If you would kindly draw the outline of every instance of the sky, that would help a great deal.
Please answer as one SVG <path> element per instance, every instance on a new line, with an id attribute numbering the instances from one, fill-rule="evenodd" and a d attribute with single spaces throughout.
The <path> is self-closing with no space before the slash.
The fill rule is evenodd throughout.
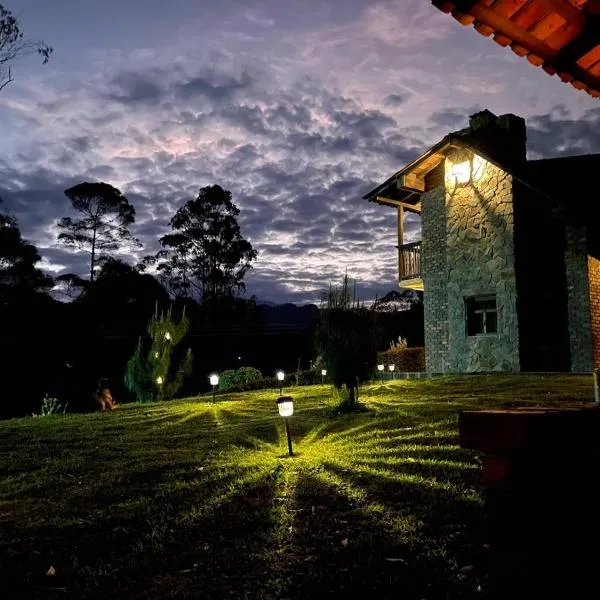
<path id="1" fill-rule="evenodd" d="M 514 113 L 527 118 L 529 159 L 600 152 L 600 102 L 549 75 L 436 9 L 428 0 L 107 0 L 1 0 L 18 17 L 27 38 L 43 40 L 55 49 L 50 62 L 42 67 L 40 57 L 31 57 L 14 64 L 15 82 L 0 91 L 0 196 L 21 227 L 24 236 L 36 244 L 43 258 L 41 266 L 53 274 L 86 273 L 87 257 L 56 244 L 56 223 L 62 216 L 75 216 L 63 190 L 82 181 L 104 181 L 118 187 L 136 208 L 135 234 L 145 246 L 138 256 L 121 256 L 131 263 L 159 249 L 158 238 L 167 232 L 170 217 L 203 186 L 217 184 L 233 193 L 243 234 L 259 253 L 246 279 L 247 293 L 267 302 L 311 302 L 346 273 L 357 281 L 359 293 L 365 300 L 397 288 L 397 230 L 395 210 L 363 201 L 361 197 L 450 131 L 467 126 L 468 115 L 486 108 L 497 114 Z M 418 220 L 412 216 L 406 227 L 408 242 L 419 238 Z"/>

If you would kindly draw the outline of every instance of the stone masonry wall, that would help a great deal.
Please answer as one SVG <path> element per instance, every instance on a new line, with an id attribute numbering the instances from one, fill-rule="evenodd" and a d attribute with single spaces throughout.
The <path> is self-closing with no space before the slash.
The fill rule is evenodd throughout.
<path id="1" fill-rule="evenodd" d="M 422 205 L 422 273 L 424 288 L 425 355 L 427 373 L 445 373 L 448 369 L 447 357 L 448 351 L 448 316 L 447 265 L 445 189 L 443 184 L 422 195 L 421 199 Z"/>
<path id="2" fill-rule="evenodd" d="M 516 304 L 517 298 L 514 260 L 512 176 L 482 159 L 475 170 L 476 175 L 471 182 L 461 185 L 446 184 L 447 239 L 448 339 L 448 364 L 450 372 L 507 371 L 519 371 L 518 325 Z M 465 297 L 494 294 L 496 298 L 498 329 L 497 334 L 466 336 Z M 425 299 L 431 292 L 425 283 Z M 423 205 L 423 217 L 427 208 Z M 426 230 L 422 237 L 426 240 Z"/>
<path id="3" fill-rule="evenodd" d="M 596 368 L 600 368 L 600 260 L 588 255 L 588 271 L 589 285 L 590 307 L 594 365 Z"/>
<path id="4" fill-rule="evenodd" d="M 588 261 L 585 226 L 566 225 L 566 238 L 565 261 L 567 284 L 567 306 L 571 355 L 571 370 L 575 372 L 591 371 L 594 367 L 594 359 L 592 349 L 592 325 L 590 315 L 590 292 L 588 282 Z"/>

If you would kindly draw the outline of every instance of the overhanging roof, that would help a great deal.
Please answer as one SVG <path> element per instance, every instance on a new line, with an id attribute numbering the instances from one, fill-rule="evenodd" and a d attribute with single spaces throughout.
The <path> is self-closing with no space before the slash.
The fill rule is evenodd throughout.
<path id="1" fill-rule="evenodd" d="M 473 25 L 478 32 L 486 37 L 491 36 L 501 46 L 508 47 L 519 56 L 526 57 L 531 64 L 542 68 L 551 75 L 558 75 L 562 81 L 570 83 L 576 88 L 584 90 L 594 97 L 600 98 L 600 0 L 432 0 L 433 4 L 444 12 L 449 13 L 463 25 Z"/>

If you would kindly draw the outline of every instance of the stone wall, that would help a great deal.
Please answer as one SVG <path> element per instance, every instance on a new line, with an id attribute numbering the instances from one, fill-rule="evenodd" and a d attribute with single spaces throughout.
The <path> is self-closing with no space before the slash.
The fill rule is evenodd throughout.
<path id="1" fill-rule="evenodd" d="M 600 368 L 600 260 L 588 255 L 588 269 L 589 287 L 590 307 L 593 353 L 594 363 L 596 368 Z"/>
<path id="2" fill-rule="evenodd" d="M 448 325 L 448 366 L 450 372 L 507 371 L 519 371 L 519 361 L 516 282 L 514 260 L 512 176 L 482 159 L 473 166 L 474 178 L 463 186 L 446 183 Z M 465 297 L 489 294 L 496 295 L 498 330 L 497 334 L 466 336 Z M 425 284 L 425 299 L 433 291 Z M 423 205 L 423 221 L 428 208 Z M 427 233 L 424 228 L 423 237 L 425 241 Z"/>
<path id="3" fill-rule="evenodd" d="M 586 230 L 584 225 L 566 225 L 566 234 L 565 263 L 567 283 L 567 305 L 571 358 L 571 370 L 575 372 L 593 371 L 594 363 L 592 348 L 592 330 L 590 314 L 590 295 L 588 281 L 588 260 L 586 238 Z"/>
<path id="4" fill-rule="evenodd" d="M 447 359 L 448 349 L 448 325 L 446 239 L 446 221 L 445 194 L 444 185 L 440 186 L 422 195 L 421 199 L 422 205 L 422 275 L 424 287 L 425 356 L 426 360 L 426 370 L 430 373 L 445 373 L 448 369 Z"/>

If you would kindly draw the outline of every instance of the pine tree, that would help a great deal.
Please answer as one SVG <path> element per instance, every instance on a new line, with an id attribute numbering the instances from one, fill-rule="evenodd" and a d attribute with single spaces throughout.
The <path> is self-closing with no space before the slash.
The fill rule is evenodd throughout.
<path id="1" fill-rule="evenodd" d="M 150 348 L 145 352 L 142 338 L 139 339 L 136 349 L 127 364 L 125 376 L 125 384 L 128 390 L 135 394 L 138 400 L 142 402 L 157 401 L 173 398 L 181 387 L 186 377 L 191 373 L 193 365 L 193 355 L 191 349 L 187 350 L 184 357 L 178 366 L 174 369 L 172 363 L 172 355 L 175 348 L 184 338 L 189 328 L 189 320 L 184 313 L 181 319 L 178 323 L 173 319 L 171 307 L 166 313 L 158 313 L 157 308 L 148 325 L 148 334 L 151 341 Z"/>

